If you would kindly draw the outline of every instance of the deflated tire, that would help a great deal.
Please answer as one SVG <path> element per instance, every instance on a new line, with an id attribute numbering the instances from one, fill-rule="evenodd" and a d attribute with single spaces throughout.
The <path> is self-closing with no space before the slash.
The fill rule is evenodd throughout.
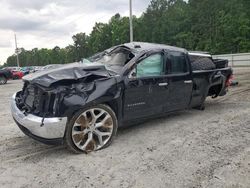
<path id="1" fill-rule="evenodd" d="M 98 150 L 102 149 L 110 145 L 117 131 L 118 124 L 116 116 L 112 109 L 106 105 L 101 104 L 92 107 L 83 109 L 76 113 L 68 124 L 66 130 L 65 141 L 69 149 L 76 153 L 80 153 L 84 152 L 87 153 Z"/>

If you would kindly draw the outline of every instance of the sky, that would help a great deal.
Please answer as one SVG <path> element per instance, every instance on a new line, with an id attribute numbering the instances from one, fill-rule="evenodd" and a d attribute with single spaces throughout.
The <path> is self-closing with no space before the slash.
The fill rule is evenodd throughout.
<path id="1" fill-rule="evenodd" d="M 129 0 L 96 0 L 98 1 L 90 0 L 0 0 L 0 65 L 6 62 L 7 57 L 13 54 L 15 49 L 14 34 L 16 32 L 18 47 L 22 47 L 28 50 L 35 48 L 52 48 L 56 46 L 64 47 L 73 43 L 71 36 L 77 33 L 82 32 L 89 34 L 96 22 L 108 22 L 111 17 L 117 13 L 119 13 L 123 16 L 129 16 Z M 133 14 L 139 16 L 145 11 L 151 0 L 133 0 Z"/>

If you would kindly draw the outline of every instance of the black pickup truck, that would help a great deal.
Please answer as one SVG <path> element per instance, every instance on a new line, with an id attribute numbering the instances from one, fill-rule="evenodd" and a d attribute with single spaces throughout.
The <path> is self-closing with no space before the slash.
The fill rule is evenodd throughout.
<path id="1" fill-rule="evenodd" d="M 23 78 L 24 85 L 22 90 L 13 95 L 11 106 L 13 118 L 22 131 L 27 135 L 35 139 L 48 144 L 66 144 L 68 148 L 76 152 L 88 152 L 101 149 L 106 147 L 110 144 L 116 133 L 118 127 L 129 125 L 142 120 L 163 115 L 170 112 L 191 108 L 204 109 L 204 101 L 209 96 L 214 97 L 226 95 L 232 73 L 232 68 L 225 66 L 218 69 L 211 58 L 204 54 L 193 54 L 189 53 L 184 49 L 159 44 L 141 43 L 134 42 L 117 46 L 95 55 L 88 59 L 84 59 L 83 62 L 66 65 L 57 69 L 50 70 L 29 75 Z M 195 66 L 195 70 L 191 69 Z"/>
<path id="2" fill-rule="evenodd" d="M 12 78 L 12 75 L 11 71 L 2 69 L 1 71 L 0 69 L 0 85 L 3 85 L 7 83 L 7 80 Z"/>

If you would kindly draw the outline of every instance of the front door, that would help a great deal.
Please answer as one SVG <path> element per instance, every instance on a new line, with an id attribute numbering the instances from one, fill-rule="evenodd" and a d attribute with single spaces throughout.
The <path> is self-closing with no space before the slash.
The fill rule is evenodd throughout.
<path id="1" fill-rule="evenodd" d="M 133 70 L 128 77 L 125 84 L 124 101 L 124 108 L 123 112 L 124 120 L 131 120 L 150 116 L 161 113 L 163 112 L 164 106 L 163 97 L 168 95 L 169 89 L 168 83 L 168 79 L 165 74 L 165 68 L 164 53 L 155 53 L 138 62 Z"/>

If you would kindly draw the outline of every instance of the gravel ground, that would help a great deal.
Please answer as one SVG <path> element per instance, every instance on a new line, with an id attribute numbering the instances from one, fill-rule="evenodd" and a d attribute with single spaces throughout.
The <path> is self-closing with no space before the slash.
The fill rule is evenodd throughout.
<path id="1" fill-rule="evenodd" d="M 214 100 L 207 99 L 205 111 L 191 110 L 176 113 L 166 117 L 149 121 L 145 123 L 128 128 L 119 130 L 116 138 L 111 146 L 106 149 L 88 154 L 74 155 L 63 147 L 43 145 L 25 136 L 16 126 L 10 115 L 10 96 L 22 87 L 22 81 L 11 81 L 6 85 L 0 87 L 0 126 L 1 130 L 0 137 L 0 187 L 108 187 L 160 187 L 164 188 L 169 187 L 242 187 L 250 187 L 250 73 L 250 69 L 243 68 L 235 70 L 236 77 L 240 82 L 239 86 L 231 88 L 228 95 Z"/>

